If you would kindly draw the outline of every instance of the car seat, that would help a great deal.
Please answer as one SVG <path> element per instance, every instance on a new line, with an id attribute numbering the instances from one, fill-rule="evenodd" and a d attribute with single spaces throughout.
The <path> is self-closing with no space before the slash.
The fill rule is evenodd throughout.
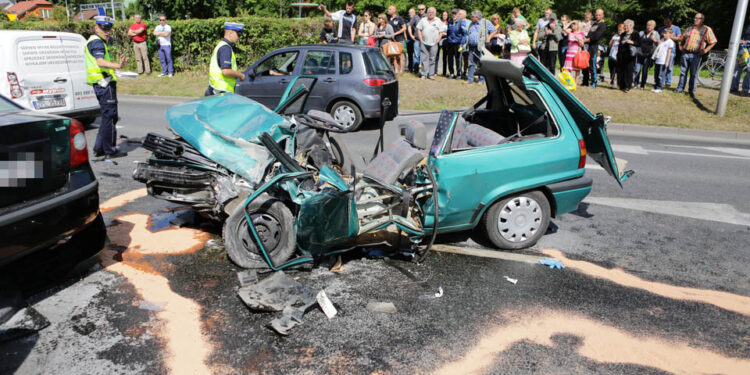
<path id="1" fill-rule="evenodd" d="M 387 148 L 385 152 L 379 154 L 364 168 L 363 175 L 381 183 L 388 184 L 393 184 L 404 174 L 423 160 L 426 155 L 423 151 L 427 147 L 425 126 L 421 122 L 415 121 L 410 121 L 399 126 L 402 136 L 395 141 Z"/>
<path id="2" fill-rule="evenodd" d="M 462 132 L 456 148 L 473 148 L 494 145 L 504 142 L 506 138 L 499 134 L 491 130 L 476 124 L 468 124 Z"/>

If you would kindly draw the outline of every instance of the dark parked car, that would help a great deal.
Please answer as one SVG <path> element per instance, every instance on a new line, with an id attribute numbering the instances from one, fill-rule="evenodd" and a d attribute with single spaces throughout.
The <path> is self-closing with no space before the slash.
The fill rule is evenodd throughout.
<path id="1" fill-rule="evenodd" d="M 278 49 L 268 54 L 256 62 L 245 71 L 247 80 L 237 82 L 235 93 L 251 98 L 269 108 L 275 108 L 292 78 L 303 74 L 316 76 L 318 80 L 308 99 L 305 111 L 313 109 L 329 112 L 337 122 L 349 131 L 357 130 L 365 119 L 380 117 L 380 94 L 383 83 L 395 80 L 395 73 L 379 48 L 352 45 L 324 44 L 322 45 L 300 45 Z M 397 115 L 397 102 L 392 114 Z"/>
<path id="2" fill-rule="evenodd" d="M 64 117 L 39 113 L 27 110 L 0 96 L 0 266 L 7 269 L 0 272 L 0 277 L 8 276 L 8 269 L 18 270 L 16 261 L 43 249 L 50 249 L 55 258 L 62 257 L 75 260 L 81 260 L 97 253 L 103 247 L 106 231 L 99 209 L 98 183 L 88 161 L 88 153 L 83 125 L 79 121 Z"/>

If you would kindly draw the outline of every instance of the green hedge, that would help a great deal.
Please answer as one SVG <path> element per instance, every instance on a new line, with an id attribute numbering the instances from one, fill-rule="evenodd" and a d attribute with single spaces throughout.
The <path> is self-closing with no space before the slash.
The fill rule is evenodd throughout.
<path id="1" fill-rule="evenodd" d="M 300 20 L 252 17 L 237 18 L 177 20 L 167 22 L 172 28 L 172 55 L 176 71 L 195 70 L 208 70 L 208 62 L 214 47 L 223 35 L 223 25 L 225 21 L 241 22 L 246 25 L 241 40 L 235 50 L 239 66 L 243 69 L 270 51 L 285 46 L 317 42 L 322 24 L 321 19 L 312 18 Z M 78 33 L 88 38 L 93 31 L 93 20 L 83 22 L 0 22 L 0 29 L 13 29 L 59 31 Z M 113 34 L 114 41 L 111 45 L 112 54 L 118 56 L 124 52 L 132 58 L 125 70 L 135 70 L 136 66 L 130 40 L 126 33 L 132 21 L 117 21 Z M 149 52 L 153 71 L 160 71 L 157 39 L 152 33 L 158 22 L 147 21 Z"/>

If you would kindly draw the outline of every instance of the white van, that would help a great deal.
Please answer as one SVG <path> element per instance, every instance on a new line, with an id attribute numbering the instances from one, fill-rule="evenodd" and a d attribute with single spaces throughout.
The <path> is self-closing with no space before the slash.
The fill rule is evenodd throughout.
<path id="1" fill-rule="evenodd" d="M 86 73 L 84 53 L 86 41 L 81 35 L 62 32 L 6 30 L 0 30 L 0 94 L 11 99 L 16 103 L 26 108 L 45 113 L 59 114 L 77 119 L 86 125 L 93 122 L 100 113 L 99 105 L 92 87 L 86 83 Z"/>

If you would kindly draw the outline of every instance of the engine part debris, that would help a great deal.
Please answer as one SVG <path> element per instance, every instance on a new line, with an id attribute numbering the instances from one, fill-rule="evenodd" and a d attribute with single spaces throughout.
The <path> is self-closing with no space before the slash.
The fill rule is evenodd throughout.
<path id="1" fill-rule="evenodd" d="M 283 271 L 279 271 L 257 283 L 240 288 L 238 294 L 245 304 L 253 310 L 264 311 L 281 311 L 288 306 L 304 306 L 315 300 L 315 295 L 312 290 L 300 283 L 288 277 Z"/>
<path id="2" fill-rule="evenodd" d="M 0 343 L 32 334 L 45 328 L 50 325 L 50 322 L 40 313 L 32 307 L 27 307 L 18 311 L 9 319 L 0 326 Z"/>
<path id="3" fill-rule="evenodd" d="M 397 312 L 395 305 L 391 302 L 380 302 L 372 301 L 367 304 L 366 309 L 373 312 L 386 313 L 392 314 Z"/>
<path id="4" fill-rule="evenodd" d="M 518 279 L 511 278 L 507 276 L 504 276 L 505 279 L 509 282 L 513 284 L 517 284 L 518 280 Z"/>

